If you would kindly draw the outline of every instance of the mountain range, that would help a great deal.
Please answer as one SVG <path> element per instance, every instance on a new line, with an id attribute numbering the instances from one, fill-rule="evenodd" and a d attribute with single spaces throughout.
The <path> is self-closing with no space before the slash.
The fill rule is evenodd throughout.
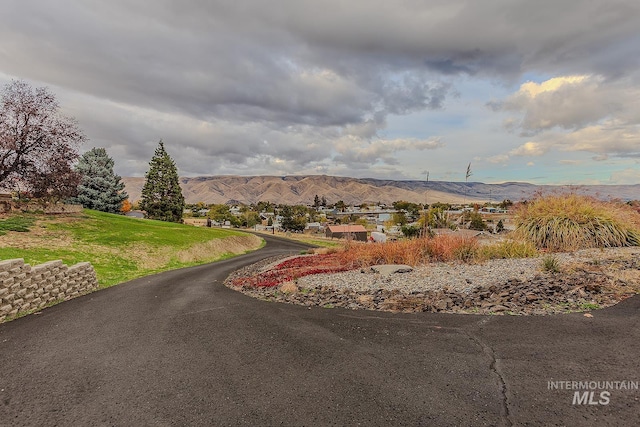
<path id="1" fill-rule="evenodd" d="M 562 191 L 574 191 L 604 199 L 640 200 L 640 184 L 630 185 L 600 185 L 566 186 L 540 185 L 518 182 L 510 182 L 498 184 L 488 184 L 476 182 L 463 182 L 363 179 L 321 175 L 309 175 L 305 176 L 217 176 L 183 177 L 179 180 L 187 203 L 203 202 L 209 204 L 239 203 L 248 204 L 266 201 L 278 204 L 312 204 L 316 195 L 333 204 L 340 200 L 347 204 L 380 203 L 389 204 L 401 200 L 417 203 L 428 203 L 443 202 L 452 203 L 499 202 L 506 199 L 517 201 L 529 199 L 541 192 L 546 193 Z M 126 177 L 122 179 L 131 201 L 139 200 L 145 179 L 140 177 Z"/>

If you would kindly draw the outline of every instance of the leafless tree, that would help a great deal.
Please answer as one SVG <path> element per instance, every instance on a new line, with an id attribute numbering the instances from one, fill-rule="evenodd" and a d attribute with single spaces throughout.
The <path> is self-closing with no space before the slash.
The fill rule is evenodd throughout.
<path id="1" fill-rule="evenodd" d="M 2 96 L 0 108 L 0 186 L 9 189 L 21 188 L 35 197 L 42 197 L 55 200 L 72 195 L 78 179 L 71 167 L 79 155 L 79 148 L 86 138 L 79 128 L 75 119 L 61 115 L 56 97 L 45 87 L 34 89 L 24 81 L 15 80 L 5 86 Z"/>

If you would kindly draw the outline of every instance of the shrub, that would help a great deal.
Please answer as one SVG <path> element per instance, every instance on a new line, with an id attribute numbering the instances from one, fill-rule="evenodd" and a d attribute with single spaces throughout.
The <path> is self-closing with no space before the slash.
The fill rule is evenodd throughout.
<path id="1" fill-rule="evenodd" d="M 421 228 L 413 225 L 406 225 L 401 227 L 401 230 L 404 236 L 408 238 L 412 238 L 416 237 L 420 234 Z"/>
<path id="2" fill-rule="evenodd" d="M 516 235 L 530 241 L 538 248 L 543 248 L 556 251 L 563 251 L 597 247 L 601 248 L 608 247 L 633 246 L 640 245 L 640 216 L 630 207 L 621 203 L 600 201 L 592 197 L 572 193 L 541 196 L 525 204 L 520 205 L 516 212 Z"/>
<path id="3" fill-rule="evenodd" d="M 482 231 L 486 229 L 486 225 L 482 218 L 482 215 L 478 212 L 472 212 L 470 215 L 470 220 L 469 229 L 475 230 Z"/>
<path id="4" fill-rule="evenodd" d="M 558 273 L 560 270 L 560 266 L 559 262 L 557 258 L 553 256 L 545 256 L 542 261 L 542 267 L 543 271 L 551 273 Z"/>

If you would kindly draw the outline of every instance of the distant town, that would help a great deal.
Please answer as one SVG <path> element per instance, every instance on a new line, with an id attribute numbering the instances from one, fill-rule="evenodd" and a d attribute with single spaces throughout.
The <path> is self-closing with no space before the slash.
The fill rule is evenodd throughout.
<path id="1" fill-rule="evenodd" d="M 499 233 L 511 228 L 511 221 L 508 210 L 513 204 L 509 199 L 498 203 L 470 204 L 458 204 L 436 203 L 429 205 L 398 201 L 390 205 L 376 204 L 347 205 L 342 201 L 330 204 L 322 197 L 316 196 L 314 204 L 304 205 L 285 205 L 262 202 L 255 204 L 187 204 L 184 213 L 184 223 L 189 225 L 228 228 L 244 228 L 265 232 L 305 233 L 333 238 L 352 238 L 356 240 L 374 239 L 382 234 L 391 238 L 419 236 L 426 232 L 437 233 L 460 230 L 471 230 L 477 233 Z M 128 215 L 142 216 L 141 212 L 133 210 Z"/>

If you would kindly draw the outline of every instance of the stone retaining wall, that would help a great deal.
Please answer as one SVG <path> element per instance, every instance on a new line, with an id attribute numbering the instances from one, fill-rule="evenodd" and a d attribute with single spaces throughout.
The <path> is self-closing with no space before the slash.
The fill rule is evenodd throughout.
<path id="1" fill-rule="evenodd" d="M 36 203 L 30 203 L 26 204 L 20 205 L 15 205 L 14 210 L 19 210 L 23 212 L 41 212 L 52 215 L 63 214 L 80 213 L 83 209 L 83 205 L 61 204 L 50 204 L 44 205 Z"/>
<path id="2" fill-rule="evenodd" d="M 52 261 L 32 267 L 22 259 L 0 260 L 0 322 L 21 312 L 40 309 L 51 303 L 70 299 L 97 288 L 98 284 L 95 270 L 89 262 L 83 262 L 69 267 L 60 260 Z"/>
<path id="3" fill-rule="evenodd" d="M 25 212 L 42 212 L 51 215 L 68 214 L 81 213 L 83 210 L 83 206 L 78 204 L 66 204 L 62 203 L 44 204 L 32 202 L 28 203 L 21 203 L 13 201 L 10 195 L 0 193 L 0 213 Z"/>

